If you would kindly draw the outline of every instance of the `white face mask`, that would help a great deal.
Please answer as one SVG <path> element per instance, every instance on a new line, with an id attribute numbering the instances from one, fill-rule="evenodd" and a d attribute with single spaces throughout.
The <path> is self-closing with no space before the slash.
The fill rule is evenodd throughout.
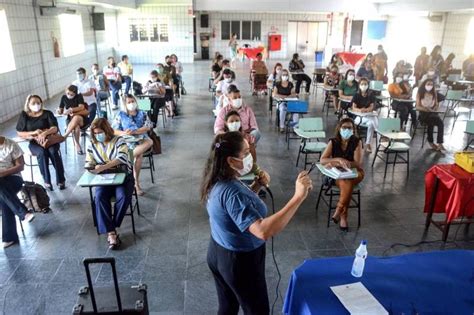
<path id="1" fill-rule="evenodd" d="M 355 76 L 353 75 L 348 75 L 347 80 L 348 81 L 350 82 L 354 80 L 355 78 Z"/>
<path id="2" fill-rule="evenodd" d="M 241 122 L 240 121 L 236 121 L 234 122 L 228 123 L 227 126 L 228 130 L 231 132 L 239 131 L 241 126 Z"/>
<path id="3" fill-rule="evenodd" d="M 426 73 L 430 76 L 434 76 L 435 74 L 435 72 L 433 71 L 429 71 Z"/>
<path id="4" fill-rule="evenodd" d="M 35 103 L 29 105 L 29 108 L 32 112 L 36 113 L 40 111 L 41 111 L 41 104 Z"/>
<path id="5" fill-rule="evenodd" d="M 396 83 L 400 83 L 404 80 L 400 77 L 396 77 L 395 81 L 396 79 Z"/>
<path id="6" fill-rule="evenodd" d="M 240 98 L 236 99 L 234 99 L 230 102 L 232 102 L 232 107 L 236 108 L 237 109 L 241 107 L 242 105 L 242 99 Z"/>
<path id="7" fill-rule="evenodd" d="M 426 91 L 431 91 L 433 88 L 433 86 L 431 85 L 426 85 L 425 87 Z"/>
<path id="8" fill-rule="evenodd" d="M 368 85 L 367 85 L 363 84 L 365 85 L 360 85 L 360 88 L 362 92 L 364 92 L 368 89 Z"/>
<path id="9" fill-rule="evenodd" d="M 404 75 L 403 78 L 403 80 L 408 81 L 409 79 L 409 75 Z"/>
<path id="10" fill-rule="evenodd" d="M 253 158 L 251 154 L 249 153 L 243 160 L 242 158 L 243 168 L 239 170 L 236 171 L 242 176 L 247 174 L 252 170 L 253 164 Z"/>
<path id="11" fill-rule="evenodd" d="M 378 49 L 378 53 L 383 53 L 383 49 Z"/>
<path id="12" fill-rule="evenodd" d="M 289 76 L 283 76 L 281 77 L 282 81 L 288 81 L 289 80 Z"/>
<path id="13" fill-rule="evenodd" d="M 281 73 L 281 69 L 276 69 L 276 74 L 280 74 Z"/>
<path id="14" fill-rule="evenodd" d="M 231 83 L 232 82 L 232 78 L 226 78 L 224 79 L 226 83 Z"/>
<path id="15" fill-rule="evenodd" d="M 126 106 L 128 111 L 133 111 L 137 109 L 137 105 L 134 101 L 133 103 L 128 103 Z"/>

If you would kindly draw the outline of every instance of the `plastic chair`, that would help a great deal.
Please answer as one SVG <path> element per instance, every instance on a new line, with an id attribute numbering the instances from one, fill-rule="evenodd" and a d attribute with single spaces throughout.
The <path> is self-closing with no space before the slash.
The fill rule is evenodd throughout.
<path id="1" fill-rule="evenodd" d="M 384 161 L 385 163 L 384 179 L 386 178 L 387 168 L 389 164 L 392 164 L 394 169 L 396 164 L 407 164 L 407 177 L 409 174 L 409 152 L 410 146 L 403 142 L 397 140 L 387 139 L 382 137 L 381 134 L 389 132 L 398 132 L 400 124 L 400 118 L 380 118 L 378 128 L 376 131 L 377 135 L 376 139 L 377 143 L 373 161 L 371 166 L 373 167 L 377 157 Z M 390 155 L 395 155 L 393 160 L 390 162 Z M 385 154 L 385 156 L 379 155 L 379 151 Z M 406 156 L 402 157 L 404 153 Z"/>
<path id="2" fill-rule="evenodd" d="M 323 180 L 319 193 L 316 205 L 316 211 L 317 211 L 321 200 L 328 206 L 327 227 L 329 227 L 331 220 L 331 212 L 337 208 L 337 204 L 339 200 L 340 192 L 339 188 L 335 185 L 327 185 Z M 350 203 L 347 209 L 357 209 L 358 217 L 358 229 L 361 225 L 361 197 L 360 186 L 356 185 L 353 190 Z"/>
<path id="3" fill-rule="evenodd" d="M 471 109 L 458 106 L 463 102 L 473 102 L 471 100 L 464 98 L 464 90 L 448 90 L 446 96 L 447 108 L 445 112 L 443 117 L 443 121 L 447 116 L 448 112 L 454 112 L 454 121 L 452 126 L 451 133 L 454 129 L 456 123 L 460 114 L 463 113 L 469 113 L 469 120 L 471 117 Z"/>
<path id="4" fill-rule="evenodd" d="M 301 153 L 305 155 L 304 162 L 304 169 L 306 169 L 306 166 L 311 163 L 307 161 L 308 154 L 314 154 L 318 155 L 317 161 L 319 161 L 320 157 L 327 146 L 327 143 L 319 141 L 319 138 L 323 138 L 326 136 L 324 130 L 323 121 L 321 117 L 314 117 L 310 118 L 301 118 L 299 121 L 298 127 L 293 130 L 301 139 L 298 155 L 296 163 L 296 167 L 298 167 L 300 157 Z M 316 142 L 311 142 L 312 139 L 316 139 Z"/>

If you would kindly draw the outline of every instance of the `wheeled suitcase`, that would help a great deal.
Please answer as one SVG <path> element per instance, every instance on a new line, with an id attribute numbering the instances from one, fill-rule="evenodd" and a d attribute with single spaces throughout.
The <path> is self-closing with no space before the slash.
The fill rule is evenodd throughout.
<path id="1" fill-rule="evenodd" d="M 104 315 L 127 314 L 148 315 L 149 311 L 147 297 L 147 288 L 145 284 L 140 284 L 133 286 L 123 286 L 119 287 L 115 265 L 115 259 L 111 257 L 105 257 L 103 258 L 86 258 L 83 262 L 85 267 L 88 285 L 80 288 L 78 292 L 79 296 L 73 310 L 73 314 L 99 314 Z M 90 264 L 95 264 L 98 263 L 109 263 L 112 269 L 114 288 L 110 287 L 93 287 L 89 267 Z"/>

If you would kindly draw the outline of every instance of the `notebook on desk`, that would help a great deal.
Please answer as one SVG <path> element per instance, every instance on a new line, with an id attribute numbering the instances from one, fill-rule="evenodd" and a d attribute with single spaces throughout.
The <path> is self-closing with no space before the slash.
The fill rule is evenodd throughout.
<path id="1" fill-rule="evenodd" d="M 358 174 L 357 169 L 355 168 L 349 169 L 341 167 L 337 167 L 327 168 L 321 164 L 317 164 L 318 169 L 320 170 L 322 174 L 334 179 L 348 179 L 357 178 Z"/>
<path id="2" fill-rule="evenodd" d="M 108 173 L 110 174 L 102 174 L 96 175 L 92 181 L 91 180 L 91 184 L 96 185 L 101 185 L 112 184 L 114 181 L 116 174 L 112 173 Z"/>

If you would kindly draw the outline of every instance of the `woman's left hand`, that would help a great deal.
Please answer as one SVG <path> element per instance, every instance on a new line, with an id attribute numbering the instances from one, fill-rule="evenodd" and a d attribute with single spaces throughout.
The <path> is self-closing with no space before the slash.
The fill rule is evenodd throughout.
<path id="1" fill-rule="evenodd" d="M 270 175 L 266 172 L 262 170 L 257 176 L 256 179 L 257 183 L 262 186 L 268 186 L 270 182 Z"/>
<path id="2" fill-rule="evenodd" d="M 42 144 L 46 141 L 46 137 L 42 131 L 41 133 L 39 133 L 36 137 L 36 141 L 41 144 Z"/>

